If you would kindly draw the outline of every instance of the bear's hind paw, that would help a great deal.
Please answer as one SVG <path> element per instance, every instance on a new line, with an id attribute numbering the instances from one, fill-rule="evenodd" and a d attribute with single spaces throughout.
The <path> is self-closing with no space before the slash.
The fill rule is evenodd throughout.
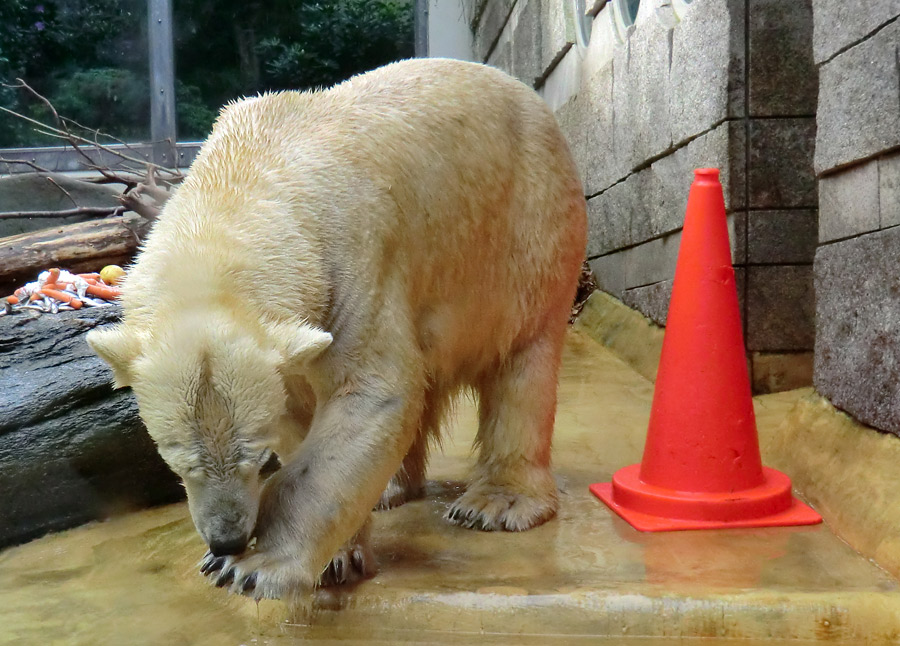
<path id="1" fill-rule="evenodd" d="M 389 510 L 401 506 L 410 501 L 418 499 L 422 497 L 424 493 L 424 485 L 416 486 L 405 483 L 399 478 L 395 476 L 387 485 L 375 507 L 375 511 Z"/>
<path id="2" fill-rule="evenodd" d="M 523 531 L 544 523 L 555 515 L 558 505 L 555 489 L 545 496 L 535 496 L 512 490 L 506 487 L 481 483 L 472 486 L 452 504 L 445 516 L 448 521 L 463 527 L 485 531 Z"/>
<path id="3" fill-rule="evenodd" d="M 350 543 L 341 548 L 319 577 L 318 587 L 327 587 L 351 584 L 373 576 L 376 572 L 375 559 L 368 545 L 364 542 Z"/>

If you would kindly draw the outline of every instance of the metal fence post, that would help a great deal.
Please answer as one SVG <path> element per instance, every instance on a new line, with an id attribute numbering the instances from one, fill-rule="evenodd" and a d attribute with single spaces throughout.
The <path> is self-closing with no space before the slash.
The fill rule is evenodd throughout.
<path id="1" fill-rule="evenodd" d="M 154 163 L 171 167 L 176 167 L 178 159 L 175 153 L 176 133 L 174 56 L 172 7 L 171 0 L 148 0 L 148 33 L 151 100 L 151 138 L 153 142 Z"/>
<path id="2" fill-rule="evenodd" d="M 414 55 L 417 57 L 428 57 L 428 24 L 429 4 L 430 0 L 414 0 Z"/>

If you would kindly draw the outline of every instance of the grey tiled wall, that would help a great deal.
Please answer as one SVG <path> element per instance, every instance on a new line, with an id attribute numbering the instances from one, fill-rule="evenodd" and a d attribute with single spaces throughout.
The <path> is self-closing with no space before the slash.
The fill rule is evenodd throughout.
<path id="1" fill-rule="evenodd" d="M 644 13 L 626 43 L 617 47 L 609 64 L 598 69 L 556 113 L 581 172 L 588 204 L 589 228 L 588 256 L 601 287 L 660 323 L 664 323 L 688 192 L 695 167 L 713 166 L 721 169 L 749 353 L 805 355 L 804 365 L 810 366 L 814 335 L 813 257 L 817 232 L 818 187 L 813 167 L 818 81 L 814 60 L 812 0 L 695 0 L 683 20 L 670 30 L 650 13 Z M 484 59 L 537 86 L 572 42 L 572 33 L 559 27 L 567 4 L 561 0 L 487 0 L 480 23 L 475 27 L 476 48 Z M 516 25 L 499 37 L 511 15 Z"/>
<path id="2" fill-rule="evenodd" d="M 900 227 L 900 74 L 897 53 L 900 42 L 900 0 L 814 0 L 815 54 L 820 72 L 815 168 L 819 176 L 819 243 L 814 266 L 816 293 L 815 385 L 819 391 L 855 417 L 882 430 L 900 434 Z"/>

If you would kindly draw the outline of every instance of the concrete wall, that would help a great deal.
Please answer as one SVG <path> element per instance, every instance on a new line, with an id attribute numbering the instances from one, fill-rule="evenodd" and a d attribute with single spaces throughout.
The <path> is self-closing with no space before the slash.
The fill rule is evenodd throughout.
<path id="1" fill-rule="evenodd" d="M 900 41 L 900 0 L 814 0 L 814 54 L 820 77 L 815 165 L 819 186 L 819 242 L 814 265 L 816 300 L 815 384 L 820 393 L 864 423 L 900 435 L 900 199 L 900 75 L 897 52 Z"/>
<path id="2" fill-rule="evenodd" d="M 581 172 L 588 201 L 590 229 L 588 256 L 602 289 L 664 324 L 688 191 L 695 167 L 716 166 L 722 173 L 755 390 L 776 390 L 812 382 L 814 332 L 813 259 L 816 245 L 818 196 L 813 164 L 816 124 L 817 75 L 813 57 L 812 0 L 695 0 L 691 3 L 643 0 L 635 24 L 627 29 L 615 20 L 614 3 L 587 0 L 594 24 L 587 48 L 575 46 L 573 3 L 568 0 L 481 0 L 472 23 L 476 58 L 505 69 L 542 93 L 564 129 Z"/>

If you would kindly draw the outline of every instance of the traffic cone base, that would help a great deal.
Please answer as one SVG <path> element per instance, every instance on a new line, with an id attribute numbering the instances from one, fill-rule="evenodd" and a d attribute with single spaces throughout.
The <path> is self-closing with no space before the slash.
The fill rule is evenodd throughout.
<path id="1" fill-rule="evenodd" d="M 781 472 L 763 466 L 764 482 L 760 486 L 740 491 L 728 492 L 688 492 L 671 490 L 643 483 L 639 478 L 640 464 L 634 464 L 618 470 L 610 483 L 597 483 L 590 486 L 590 491 L 636 529 L 647 532 L 702 529 L 739 528 L 808 525 L 820 523 L 822 518 L 811 508 L 792 496 L 790 479 Z"/>

